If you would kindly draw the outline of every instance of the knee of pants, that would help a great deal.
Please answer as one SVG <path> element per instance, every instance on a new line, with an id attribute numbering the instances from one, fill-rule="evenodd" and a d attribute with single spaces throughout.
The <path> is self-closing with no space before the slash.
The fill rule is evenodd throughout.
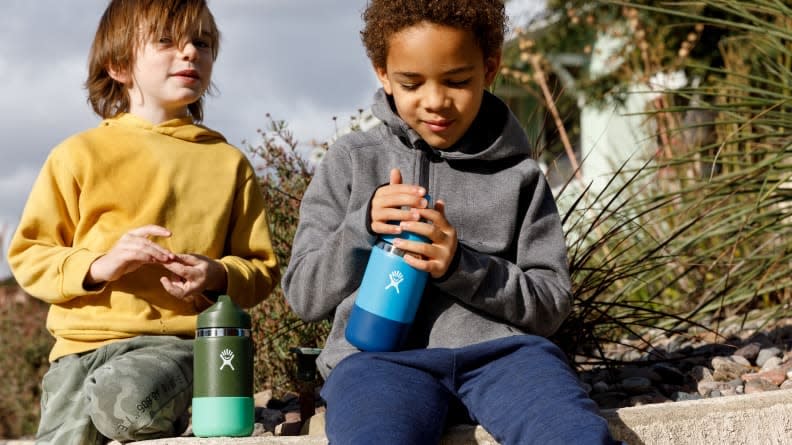
<path id="1" fill-rule="evenodd" d="M 390 443 L 408 444 L 421 443 L 437 443 L 443 430 L 447 414 L 450 396 L 449 390 L 438 381 L 436 376 L 424 370 L 395 360 L 385 359 L 376 355 L 359 353 L 346 358 L 334 369 L 323 386 L 321 393 L 327 403 L 326 431 L 331 443 L 351 444 Z"/>
<path id="2" fill-rule="evenodd" d="M 89 375 L 85 385 L 89 414 L 95 427 L 103 436 L 120 441 L 143 440 L 178 435 L 186 429 L 187 423 L 185 418 L 192 399 L 192 381 L 180 371 L 179 366 L 170 366 L 165 369 L 153 370 L 124 357 L 102 366 Z"/>

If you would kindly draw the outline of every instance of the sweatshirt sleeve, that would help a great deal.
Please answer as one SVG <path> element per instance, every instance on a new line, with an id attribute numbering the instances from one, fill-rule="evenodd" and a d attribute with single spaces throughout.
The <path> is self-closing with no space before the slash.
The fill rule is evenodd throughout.
<path id="1" fill-rule="evenodd" d="M 80 186 L 61 150 L 56 149 L 49 156 L 35 181 L 15 233 L 9 245 L 8 262 L 16 280 L 29 294 L 49 303 L 62 303 L 77 297 L 101 292 L 103 288 L 87 290 L 83 287 L 83 282 L 90 266 L 101 254 L 72 246 L 80 211 L 79 206 Z"/>
<path id="2" fill-rule="evenodd" d="M 350 195 L 353 167 L 349 154 L 340 147 L 332 147 L 324 157 L 302 200 L 298 227 L 293 244 L 291 258 L 282 283 L 287 300 L 294 311 L 305 320 L 314 321 L 329 317 L 337 306 L 358 287 L 372 246 L 376 237 L 366 230 L 367 201 L 351 202 Z"/>
<path id="3" fill-rule="evenodd" d="M 537 171 L 528 182 L 522 195 L 526 200 L 516 246 L 515 261 L 479 252 L 472 247 L 460 243 L 458 247 L 458 266 L 443 280 L 432 282 L 435 287 L 482 311 L 537 335 L 550 336 L 556 331 L 571 310 L 571 286 L 568 268 L 567 253 L 559 215 L 549 187 L 543 175 Z"/>
<path id="4" fill-rule="evenodd" d="M 267 297 L 278 283 L 280 274 L 271 239 L 264 199 L 252 168 L 248 168 L 242 185 L 235 196 L 232 214 L 232 221 L 228 236 L 226 254 L 219 260 L 226 270 L 227 278 L 227 293 L 233 297 L 236 303 L 245 308 L 252 307 Z"/>

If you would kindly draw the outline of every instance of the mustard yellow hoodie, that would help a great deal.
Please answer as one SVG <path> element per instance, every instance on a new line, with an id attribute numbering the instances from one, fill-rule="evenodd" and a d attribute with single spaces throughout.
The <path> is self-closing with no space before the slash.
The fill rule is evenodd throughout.
<path id="1" fill-rule="evenodd" d="M 111 342 L 140 335 L 164 335 L 193 336 L 197 313 L 209 304 L 197 307 L 169 295 L 158 280 L 168 272 L 161 266 L 145 266 L 100 289 L 84 289 L 83 281 L 92 262 L 110 249 L 123 234 L 132 229 L 150 224 L 160 225 L 172 231 L 172 237 L 154 240 L 172 252 L 198 254 L 220 260 L 226 270 L 228 279 L 227 293 L 242 307 L 251 307 L 267 296 L 278 282 L 278 269 L 271 243 L 264 202 L 254 170 L 241 152 L 227 143 L 221 134 L 192 123 L 189 118 L 171 120 L 155 125 L 129 113 L 105 120 L 97 127 L 70 137 L 51 152 L 34 185 L 9 248 L 9 264 L 19 284 L 31 295 L 51 304 L 46 326 L 57 340 L 50 354 L 50 361 L 68 354 L 92 350 Z"/>

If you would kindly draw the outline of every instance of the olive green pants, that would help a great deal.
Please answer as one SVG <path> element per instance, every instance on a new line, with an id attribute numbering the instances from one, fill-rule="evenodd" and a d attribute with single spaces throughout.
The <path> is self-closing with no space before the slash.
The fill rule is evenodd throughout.
<path id="1" fill-rule="evenodd" d="M 36 444 L 70 445 L 102 444 L 111 439 L 123 442 L 178 436 L 187 428 L 192 394 L 192 381 L 193 341 L 170 336 L 141 336 L 107 345 L 91 352 L 63 357 L 52 363 L 42 382 L 41 418 L 36 439 Z"/>

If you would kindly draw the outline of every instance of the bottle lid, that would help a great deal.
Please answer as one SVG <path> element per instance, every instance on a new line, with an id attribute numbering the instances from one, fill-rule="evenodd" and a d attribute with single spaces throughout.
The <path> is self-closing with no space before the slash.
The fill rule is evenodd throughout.
<path id="1" fill-rule="evenodd" d="M 226 328 L 230 327 L 245 328 L 251 328 L 251 316 L 234 303 L 228 295 L 220 295 L 216 303 L 198 315 L 197 320 L 197 328 Z"/>

